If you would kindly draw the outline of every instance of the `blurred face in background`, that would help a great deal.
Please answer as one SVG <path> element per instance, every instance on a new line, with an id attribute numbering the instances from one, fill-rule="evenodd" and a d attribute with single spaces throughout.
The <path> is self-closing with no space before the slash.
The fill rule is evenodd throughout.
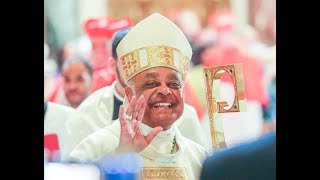
<path id="1" fill-rule="evenodd" d="M 200 35 L 202 29 L 200 20 L 198 16 L 193 12 L 188 10 L 185 10 L 180 13 L 177 18 L 176 23 L 178 26 L 190 40 L 194 40 L 196 39 L 198 35 Z"/>
<path id="2" fill-rule="evenodd" d="M 84 64 L 80 62 L 74 62 L 65 67 L 62 72 L 64 80 L 64 89 L 65 95 L 72 107 L 77 108 L 80 104 L 89 94 L 92 81 L 92 78 L 88 70 Z"/>

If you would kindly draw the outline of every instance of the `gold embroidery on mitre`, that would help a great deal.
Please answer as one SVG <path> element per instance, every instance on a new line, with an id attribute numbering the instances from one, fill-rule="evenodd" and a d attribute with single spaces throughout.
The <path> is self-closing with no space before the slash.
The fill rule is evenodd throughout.
<path id="1" fill-rule="evenodd" d="M 151 66 L 163 65 L 170 66 L 174 66 L 173 59 L 173 48 L 162 46 L 154 46 L 150 47 L 147 47 L 148 63 Z"/>
<path id="2" fill-rule="evenodd" d="M 140 51 L 134 51 L 126 55 L 121 57 L 121 61 L 123 68 L 125 77 L 127 78 L 128 77 L 140 69 L 140 64 L 139 59 L 140 61 L 139 52 Z"/>
<path id="3" fill-rule="evenodd" d="M 170 180 L 188 180 L 188 175 L 187 177 L 186 169 L 183 167 L 143 167 L 141 171 L 142 180 L 159 179 L 159 180 L 163 179 Z"/>
<path id="4" fill-rule="evenodd" d="M 182 74 L 184 80 L 188 70 L 190 59 L 183 54 L 180 50 L 172 47 L 166 46 L 149 46 L 147 47 L 139 48 L 127 54 L 123 55 L 120 59 L 123 67 L 125 79 L 127 81 L 140 72 L 146 69 L 153 67 L 161 66 L 170 67 L 176 70 Z"/>

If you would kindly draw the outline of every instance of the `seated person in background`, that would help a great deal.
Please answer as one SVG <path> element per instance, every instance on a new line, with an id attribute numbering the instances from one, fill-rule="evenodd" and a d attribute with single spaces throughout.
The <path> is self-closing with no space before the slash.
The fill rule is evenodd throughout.
<path id="1" fill-rule="evenodd" d="M 66 99 L 67 99 L 66 105 L 68 105 L 74 108 L 77 108 L 84 99 L 90 94 L 90 90 L 92 81 L 92 71 L 93 73 L 92 67 L 90 61 L 84 58 L 79 56 L 80 57 L 74 57 L 67 60 L 65 62 L 62 67 L 62 73 L 64 81 L 63 89 L 64 89 Z"/>
<path id="2" fill-rule="evenodd" d="M 276 180 L 276 132 L 270 132 L 265 135 L 254 141 L 239 145 L 232 148 L 222 150 L 217 152 L 205 160 L 201 174 L 201 180 L 216 179 L 228 179 L 263 180 Z"/>
<path id="3" fill-rule="evenodd" d="M 142 157 L 143 163 L 142 176 L 147 178 L 164 179 L 176 178 L 199 179 L 202 163 L 207 153 L 206 149 L 199 144 L 184 137 L 180 132 L 175 123 L 181 116 L 184 110 L 183 93 L 184 82 L 188 71 L 188 67 L 192 54 L 191 46 L 186 38 L 179 28 L 171 21 L 159 14 L 155 13 L 143 20 L 131 29 L 125 37 L 120 42 L 117 48 L 117 54 L 121 63 L 120 67 L 126 81 L 124 105 L 120 107 L 117 121 L 106 127 L 98 130 L 91 134 L 80 143 L 70 154 L 73 160 L 96 162 L 103 159 L 103 157 L 117 153 L 136 152 Z M 150 173 L 151 171 L 159 173 Z"/>
<path id="4" fill-rule="evenodd" d="M 74 112 L 74 108 L 63 105 L 58 104 L 51 102 L 44 102 L 44 137 L 45 135 L 44 142 L 45 146 L 47 145 L 48 150 L 59 150 L 58 154 L 60 158 L 54 160 L 63 160 L 67 159 L 68 155 L 68 151 L 65 150 L 66 145 L 65 138 L 66 135 L 65 130 L 65 122 L 68 117 Z M 57 139 L 50 138 L 50 139 L 46 138 L 47 135 L 47 137 L 51 136 L 52 137 L 56 135 Z M 47 152 L 50 157 L 54 152 Z M 59 142 L 54 142 L 57 140 Z"/>
<path id="5" fill-rule="evenodd" d="M 76 113 L 67 121 L 66 125 L 69 134 L 67 138 L 69 138 L 68 143 L 69 149 L 73 149 L 77 145 L 85 138 L 96 130 L 111 124 L 118 119 L 119 108 L 123 103 L 123 99 L 125 95 L 124 88 L 126 84 L 121 66 L 121 62 L 117 54 L 116 49 L 121 40 L 122 40 L 132 28 L 125 28 L 118 31 L 114 34 L 112 41 L 112 56 L 109 60 L 110 65 L 116 75 L 116 81 L 111 86 L 107 86 L 96 91 L 89 95 L 76 110 Z M 205 136 L 196 113 L 196 111 L 191 105 L 184 104 L 184 110 L 182 116 L 175 122 L 182 135 L 198 143 L 208 149 L 209 149 L 209 141 L 205 139 L 211 136 Z"/>

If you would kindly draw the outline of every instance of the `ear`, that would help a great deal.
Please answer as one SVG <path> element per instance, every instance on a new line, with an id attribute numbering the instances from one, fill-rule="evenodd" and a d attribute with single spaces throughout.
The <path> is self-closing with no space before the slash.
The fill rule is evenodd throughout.
<path id="1" fill-rule="evenodd" d="M 109 57 L 108 60 L 109 67 L 112 71 L 115 75 L 116 73 L 116 61 L 113 57 Z"/>
<path id="2" fill-rule="evenodd" d="M 134 94 L 133 93 L 132 89 L 130 87 L 126 86 L 125 89 L 125 94 L 127 97 L 129 102 L 130 102 Z"/>

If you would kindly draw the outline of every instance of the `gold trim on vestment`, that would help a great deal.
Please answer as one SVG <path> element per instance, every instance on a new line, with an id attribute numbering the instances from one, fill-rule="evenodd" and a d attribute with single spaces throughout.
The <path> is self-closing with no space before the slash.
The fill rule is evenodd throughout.
<path id="1" fill-rule="evenodd" d="M 188 177 L 187 172 L 185 167 L 143 167 L 141 171 L 141 179 L 144 180 L 159 180 L 163 179 L 168 180 L 188 180 Z"/>
<path id="2" fill-rule="evenodd" d="M 174 69 L 181 73 L 183 79 L 185 79 L 189 66 L 190 59 L 183 54 L 180 50 L 172 47 L 161 45 L 155 46 L 149 46 L 140 48 L 133 51 L 124 55 L 120 59 L 124 72 L 124 77 L 126 81 L 127 81 L 137 74 L 144 70 L 154 67 L 161 66 L 169 67 Z"/>

